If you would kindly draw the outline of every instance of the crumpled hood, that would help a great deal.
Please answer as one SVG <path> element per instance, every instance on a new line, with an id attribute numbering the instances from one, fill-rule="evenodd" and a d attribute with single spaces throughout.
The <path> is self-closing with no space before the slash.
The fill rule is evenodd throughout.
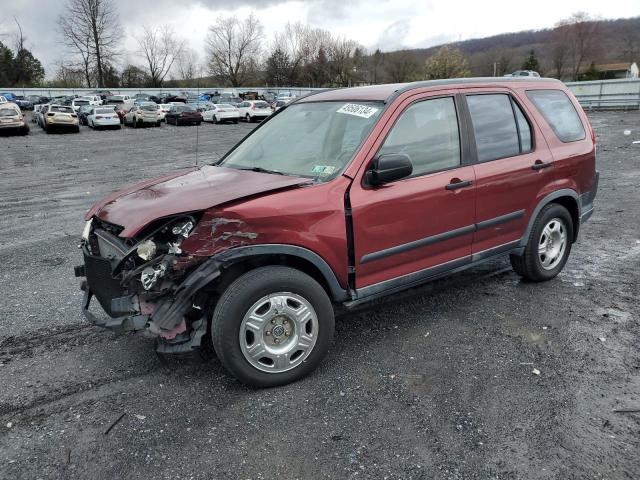
<path id="1" fill-rule="evenodd" d="M 279 189 L 310 183 L 310 179 L 241 170 L 222 167 L 204 166 L 180 170 L 164 176 L 138 183 L 108 196 L 95 204 L 86 214 L 86 220 L 97 215 L 100 219 L 125 227 L 120 236 L 126 238 L 134 235 L 151 222 L 160 218 L 182 213 L 199 211 L 246 197 Z"/>

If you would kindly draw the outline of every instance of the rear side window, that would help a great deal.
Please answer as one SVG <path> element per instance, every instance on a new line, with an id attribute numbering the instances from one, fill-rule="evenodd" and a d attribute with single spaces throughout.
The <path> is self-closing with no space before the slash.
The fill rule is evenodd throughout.
<path id="1" fill-rule="evenodd" d="M 521 154 L 518 129 L 510 96 L 506 94 L 484 94 L 466 96 L 472 120 L 477 148 L 478 160 L 480 162 L 514 156 Z"/>
<path id="2" fill-rule="evenodd" d="M 453 98 L 447 97 L 422 101 L 412 105 L 402 113 L 384 142 L 379 154 L 404 153 L 410 157 L 413 167 L 413 176 L 421 175 L 458 166 L 461 164 L 460 143 L 457 114 Z"/>
<path id="3" fill-rule="evenodd" d="M 551 127 L 558 138 L 563 142 L 571 142 L 581 140 L 585 138 L 586 134 L 580 118 L 571 101 L 563 91 L 559 90 L 530 90 L 525 93 L 540 112 Z"/>

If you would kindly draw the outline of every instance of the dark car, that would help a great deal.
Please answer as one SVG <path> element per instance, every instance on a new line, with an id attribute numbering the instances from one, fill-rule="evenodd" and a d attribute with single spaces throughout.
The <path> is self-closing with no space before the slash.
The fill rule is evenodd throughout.
<path id="1" fill-rule="evenodd" d="M 14 97 L 13 102 L 19 106 L 21 110 L 33 110 L 34 104 L 28 99 L 21 95 L 19 95 Z"/>
<path id="2" fill-rule="evenodd" d="M 190 105 L 184 104 L 186 105 L 172 105 L 171 109 L 166 113 L 165 118 L 167 124 L 173 123 L 175 125 L 200 125 L 203 119 L 202 114 L 197 109 Z"/>
<path id="3" fill-rule="evenodd" d="M 87 105 L 82 105 L 80 106 L 78 112 L 77 110 L 78 120 L 80 125 L 88 125 L 87 121 L 87 117 L 92 111 L 94 107 L 94 106 L 86 104 Z"/>
<path id="4" fill-rule="evenodd" d="M 81 243 L 85 265 L 76 268 L 76 275 L 85 276 L 84 316 L 96 324 L 119 331 L 142 330 L 158 337 L 159 354 L 214 351 L 224 367 L 244 383 L 257 386 L 273 386 L 295 381 L 315 369 L 328 351 L 334 331 L 334 308 L 347 309 L 507 254 L 516 273 L 533 283 L 549 280 L 561 273 L 580 230 L 593 213 L 599 175 L 595 168 L 595 134 L 579 103 L 563 83 L 554 79 L 482 78 L 431 81 L 322 91 L 294 100 L 282 111 L 266 120 L 214 164 L 184 169 L 133 185 L 98 202 L 88 211 Z M 111 319 L 94 317 L 88 307 L 94 295 Z M 549 291 L 523 282 L 532 299 Z"/>

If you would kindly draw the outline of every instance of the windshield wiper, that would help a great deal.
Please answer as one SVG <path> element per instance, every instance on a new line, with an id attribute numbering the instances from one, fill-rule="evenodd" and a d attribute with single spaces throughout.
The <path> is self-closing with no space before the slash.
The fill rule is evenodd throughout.
<path id="1" fill-rule="evenodd" d="M 258 166 L 254 167 L 240 168 L 240 170 L 244 170 L 257 172 L 264 173 L 272 174 L 285 175 L 285 173 L 275 170 L 266 169 L 262 167 L 256 167 Z"/>

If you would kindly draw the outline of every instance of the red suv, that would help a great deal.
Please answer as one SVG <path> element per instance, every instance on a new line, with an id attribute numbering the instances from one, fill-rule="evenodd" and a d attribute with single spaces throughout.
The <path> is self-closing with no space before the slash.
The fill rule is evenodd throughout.
<path id="1" fill-rule="evenodd" d="M 294 381 L 312 371 L 327 353 L 334 330 L 334 305 L 349 307 L 399 291 L 507 253 L 516 272 L 532 282 L 552 279 L 563 269 L 582 223 L 592 214 L 597 185 L 594 132 L 576 100 L 561 82 L 549 79 L 493 78 L 435 81 L 323 91 L 299 99 L 282 108 L 213 165 L 186 169 L 132 186 L 102 200 L 90 209 L 82 239 L 84 265 L 76 267 L 76 276 L 85 276 L 83 313 L 92 323 L 116 330 L 145 330 L 157 336 L 159 354 L 214 350 L 226 369 L 246 384 L 274 386 Z M 98 318 L 88 310 L 93 295 L 111 318 Z"/>

